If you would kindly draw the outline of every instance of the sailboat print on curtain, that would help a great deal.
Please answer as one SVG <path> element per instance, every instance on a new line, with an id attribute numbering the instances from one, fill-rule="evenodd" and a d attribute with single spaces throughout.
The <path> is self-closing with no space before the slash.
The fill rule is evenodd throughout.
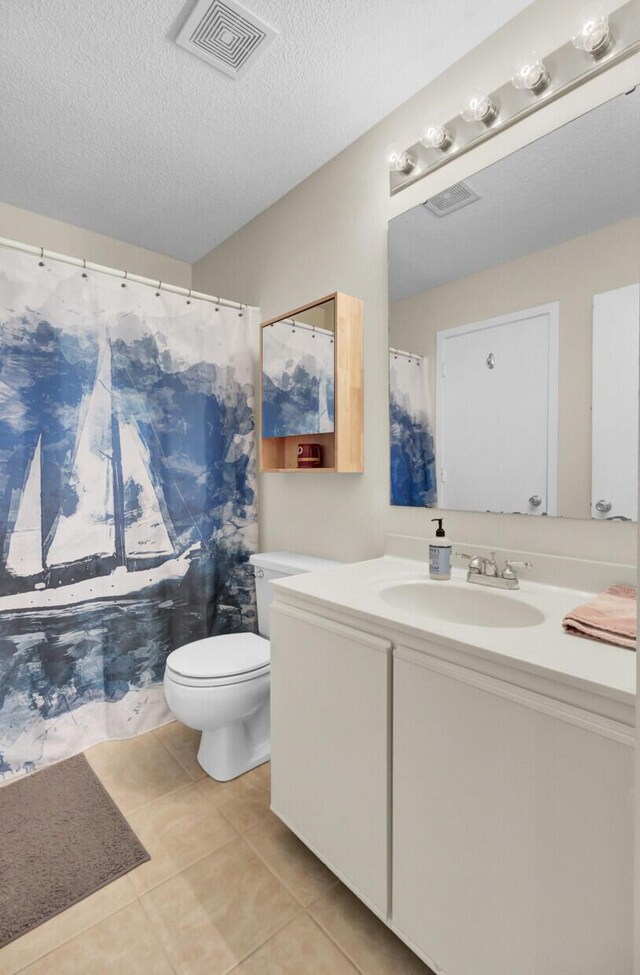
<path id="1" fill-rule="evenodd" d="M 167 527 L 168 516 L 163 514 L 162 488 L 152 482 L 149 452 L 141 438 L 134 420 L 121 423 L 114 408 L 111 372 L 111 346 L 107 344 L 101 357 L 95 383 L 87 399 L 84 418 L 79 430 L 69 485 L 77 501 L 71 513 L 60 512 L 50 545 L 44 550 L 41 526 L 42 521 L 41 476 L 42 453 L 40 437 L 31 462 L 15 525 L 9 536 L 9 547 L 6 568 L 16 578 L 34 577 L 33 589 L 0 597 L 0 613 L 24 610 L 61 608 L 99 599 L 111 599 L 142 592 L 165 580 L 181 580 L 188 568 L 189 559 L 200 546 L 196 544 L 177 555 Z M 96 563 L 109 566 L 106 575 L 95 574 Z M 75 574 L 69 578 L 60 574 L 64 568 L 72 568 Z M 86 578 L 76 578 L 83 568 L 89 571 Z"/>
<path id="2" fill-rule="evenodd" d="M 255 629 L 255 587 L 249 556 L 256 548 L 254 380 L 257 313 L 192 301 L 129 282 L 125 290 L 115 279 L 93 273 L 85 280 L 79 269 L 0 248 L 0 780 L 66 757 L 105 739 L 130 737 L 171 720 L 161 687 L 166 657 L 177 646 L 208 635 Z"/>
<path id="3" fill-rule="evenodd" d="M 44 570 L 42 546 L 41 483 L 42 441 L 40 436 L 28 469 L 25 486 L 16 522 L 10 536 L 6 562 L 7 571 L 17 577 L 26 577 L 39 576 Z"/>

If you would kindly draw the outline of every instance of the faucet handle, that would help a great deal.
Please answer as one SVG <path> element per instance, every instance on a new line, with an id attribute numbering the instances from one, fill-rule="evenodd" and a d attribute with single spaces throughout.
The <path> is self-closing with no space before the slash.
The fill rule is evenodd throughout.
<path id="1" fill-rule="evenodd" d="M 502 572 L 502 578 L 508 580 L 517 580 L 518 578 L 516 568 L 532 569 L 534 564 L 529 561 L 516 561 L 507 559 L 505 562 L 505 567 Z"/>
<path id="2" fill-rule="evenodd" d="M 468 568 L 469 573 L 478 574 L 483 572 L 484 559 L 480 556 L 472 556 L 463 552 L 457 551 L 454 555 L 458 558 L 467 559 L 469 563 Z"/>

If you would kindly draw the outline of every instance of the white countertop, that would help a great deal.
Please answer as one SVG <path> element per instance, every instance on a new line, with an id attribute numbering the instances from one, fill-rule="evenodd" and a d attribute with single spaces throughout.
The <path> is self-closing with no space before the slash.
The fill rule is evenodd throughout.
<path id="1" fill-rule="evenodd" d="M 444 646 L 463 650 L 586 690 L 591 691 L 633 706 L 636 698 L 636 655 L 634 651 L 566 633 L 562 627 L 562 619 L 567 612 L 594 597 L 593 593 L 548 586 L 521 579 L 520 589 L 514 592 L 491 588 L 479 590 L 508 599 L 518 599 L 538 608 L 544 615 L 544 621 L 538 625 L 523 627 L 491 627 L 449 622 L 389 605 L 380 595 L 384 588 L 398 583 L 419 580 L 435 587 L 449 586 L 470 588 L 464 570 L 454 569 L 451 581 L 431 581 L 425 562 L 389 556 L 276 581 L 272 585 L 278 598 L 293 597 L 355 616 L 367 622 L 369 631 L 376 633 L 376 625 L 400 630 Z"/>

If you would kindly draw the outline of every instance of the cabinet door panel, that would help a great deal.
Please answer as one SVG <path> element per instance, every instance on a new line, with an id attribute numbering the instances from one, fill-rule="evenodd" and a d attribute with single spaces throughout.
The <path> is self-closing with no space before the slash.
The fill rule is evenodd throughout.
<path id="1" fill-rule="evenodd" d="M 394 658 L 393 853 L 392 917 L 395 925 L 448 975 L 626 975 L 632 970 L 633 750 L 627 744 L 512 699 L 518 691 L 508 685 L 464 681 L 399 656 Z"/>
<path id="2" fill-rule="evenodd" d="M 388 896 L 389 799 L 390 643 L 314 615 L 275 604 L 271 610 L 272 744 L 272 808 L 336 873 L 379 913 L 386 916 Z"/>

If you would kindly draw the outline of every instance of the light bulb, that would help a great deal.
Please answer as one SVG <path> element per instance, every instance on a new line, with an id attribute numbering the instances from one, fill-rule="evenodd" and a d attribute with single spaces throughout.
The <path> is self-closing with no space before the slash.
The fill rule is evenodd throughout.
<path id="1" fill-rule="evenodd" d="M 388 151 L 388 160 L 389 166 L 392 171 L 407 175 L 411 173 L 415 167 L 415 158 L 409 153 L 394 147 Z"/>
<path id="2" fill-rule="evenodd" d="M 573 45 L 578 49 L 584 51 L 595 58 L 602 56 L 612 43 L 613 37 L 607 15 L 601 6 L 590 7 L 583 15 L 579 31 L 572 39 Z"/>
<path id="3" fill-rule="evenodd" d="M 450 132 L 444 125 L 430 125 L 425 131 L 420 140 L 425 147 L 430 148 L 437 149 L 444 152 L 451 146 L 453 140 Z"/>
<path id="4" fill-rule="evenodd" d="M 530 52 L 518 61 L 511 82 L 516 89 L 523 89 L 538 94 L 545 90 L 549 83 L 550 79 L 549 73 L 544 63 L 539 57 L 536 52 Z"/>
<path id="5" fill-rule="evenodd" d="M 494 122 L 498 114 L 498 108 L 489 95 L 483 94 L 479 92 L 472 92 L 465 102 L 461 110 L 461 114 L 462 118 L 469 122 L 478 122 L 483 124 L 488 127 Z"/>

